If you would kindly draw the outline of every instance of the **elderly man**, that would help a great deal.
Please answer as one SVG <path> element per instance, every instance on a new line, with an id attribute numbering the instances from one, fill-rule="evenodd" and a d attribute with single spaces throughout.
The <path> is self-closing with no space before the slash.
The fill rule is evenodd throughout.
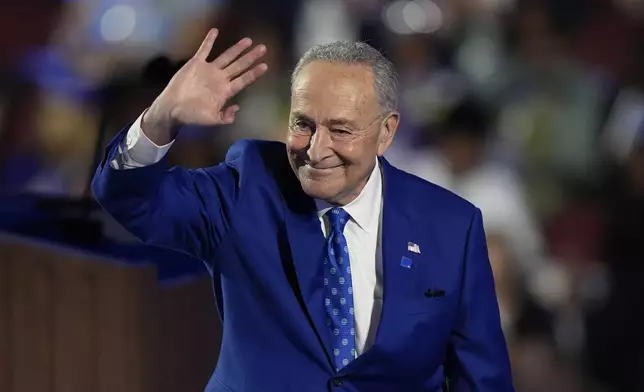
<path id="1" fill-rule="evenodd" d="M 290 124 L 286 143 L 242 140 L 231 147 L 223 164 L 198 170 L 166 169 L 165 155 L 183 124 L 213 125 L 233 123 L 238 106 L 225 106 L 227 100 L 261 76 L 268 66 L 254 63 L 267 51 L 263 44 L 249 50 L 252 40 L 245 38 L 212 61 L 206 61 L 218 31 L 211 30 L 196 54 L 176 75 L 144 114 L 111 142 L 93 180 L 93 190 L 100 204 L 128 230 L 146 243 L 186 252 L 205 262 L 211 272 L 224 331 L 219 361 L 206 391 L 395 391 L 513 391 L 509 364 L 479 210 L 454 194 L 395 168 L 382 158 L 396 132 L 398 121 L 395 70 L 378 51 L 363 43 L 339 42 L 313 48 L 302 57 L 293 74 Z"/>

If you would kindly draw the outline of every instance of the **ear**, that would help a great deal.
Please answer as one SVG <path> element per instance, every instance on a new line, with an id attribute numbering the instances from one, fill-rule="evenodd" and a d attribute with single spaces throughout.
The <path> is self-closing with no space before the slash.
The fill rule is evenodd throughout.
<path id="1" fill-rule="evenodd" d="M 378 156 L 383 156 L 386 151 L 391 144 L 393 140 L 394 136 L 399 124 L 400 114 L 397 112 L 390 112 L 387 116 L 383 121 L 381 125 L 380 132 L 378 138 Z"/>

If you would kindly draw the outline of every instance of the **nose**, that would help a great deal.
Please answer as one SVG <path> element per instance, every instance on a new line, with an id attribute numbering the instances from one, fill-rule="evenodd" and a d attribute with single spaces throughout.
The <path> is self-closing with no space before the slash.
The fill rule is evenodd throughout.
<path id="1" fill-rule="evenodd" d="M 323 127 L 318 127 L 311 137 L 307 152 L 308 157 L 310 165 L 314 165 L 318 163 L 332 155 L 332 148 L 331 150 L 332 141 L 328 130 Z"/>

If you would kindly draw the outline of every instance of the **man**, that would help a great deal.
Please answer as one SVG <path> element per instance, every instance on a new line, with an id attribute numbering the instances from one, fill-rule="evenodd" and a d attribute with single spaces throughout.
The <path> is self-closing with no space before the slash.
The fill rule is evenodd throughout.
<path id="1" fill-rule="evenodd" d="M 177 74 L 145 113 L 112 141 L 94 179 L 92 188 L 102 206 L 130 231 L 146 243 L 184 251 L 204 261 L 210 269 L 224 330 L 219 361 L 206 391 L 445 391 L 448 383 L 451 391 L 513 391 L 506 347 L 500 326 L 498 309 L 479 210 L 451 193 L 392 167 L 382 156 L 391 142 L 398 124 L 395 71 L 379 52 L 365 44 L 342 42 L 316 47 L 303 56 L 293 74 L 291 112 L 287 144 L 261 141 L 240 141 L 230 148 L 224 164 L 199 170 L 165 169 L 165 154 L 182 124 L 212 125 L 233 123 L 238 106 L 225 107 L 226 100 L 265 73 L 266 64 L 253 65 L 267 50 L 262 44 L 241 55 L 252 43 L 247 37 L 210 62 L 206 61 L 218 31 L 212 29 L 193 58 Z"/>

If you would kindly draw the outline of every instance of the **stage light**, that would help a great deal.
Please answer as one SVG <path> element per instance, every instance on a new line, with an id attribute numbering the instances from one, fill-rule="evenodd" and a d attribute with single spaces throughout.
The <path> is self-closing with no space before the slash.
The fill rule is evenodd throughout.
<path id="1" fill-rule="evenodd" d="M 133 7 L 129 5 L 121 5 L 123 4 L 110 7 L 103 15 L 100 22 L 100 29 L 101 35 L 106 42 L 120 42 L 126 40 L 134 31 L 136 24 L 136 13 Z"/>
<path id="2" fill-rule="evenodd" d="M 385 25 L 389 30 L 396 34 L 405 35 L 418 33 L 423 34 L 433 33 L 441 28 L 443 23 L 443 15 L 439 6 L 434 2 L 430 0 L 416 0 L 414 1 L 401 0 L 391 3 L 383 9 L 382 18 Z"/>

